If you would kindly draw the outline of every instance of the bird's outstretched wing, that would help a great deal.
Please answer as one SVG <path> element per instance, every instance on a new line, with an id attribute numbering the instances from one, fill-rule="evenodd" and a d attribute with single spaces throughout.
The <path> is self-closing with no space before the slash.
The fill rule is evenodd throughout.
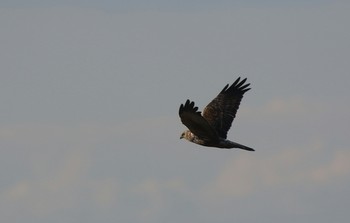
<path id="1" fill-rule="evenodd" d="M 180 108 L 179 109 L 179 115 L 183 124 L 195 135 L 205 140 L 207 140 L 214 141 L 219 139 L 217 132 L 214 129 L 208 122 L 205 118 L 202 117 L 201 112 L 198 111 L 198 107 L 194 107 L 194 102 L 190 102 L 188 99 L 185 104 L 181 104 Z"/>
<path id="2" fill-rule="evenodd" d="M 230 86 L 227 84 L 223 89 L 205 108 L 203 112 L 203 116 L 207 121 L 216 131 L 220 137 L 226 139 L 228 130 L 230 129 L 233 120 L 239 107 L 241 99 L 243 98 L 244 93 L 251 89 L 247 87 L 251 84 L 243 84 L 246 82 L 246 78 L 240 81 L 240 77 Z"/>

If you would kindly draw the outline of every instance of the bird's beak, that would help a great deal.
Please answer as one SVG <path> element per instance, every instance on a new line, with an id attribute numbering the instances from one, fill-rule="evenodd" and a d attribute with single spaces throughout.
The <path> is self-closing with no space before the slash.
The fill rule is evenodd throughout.
<path id="1" fill-rule="evenodd" d="M 183 139 L 184 137 L 183 133 L 180 137 L 180 139 Z"/>

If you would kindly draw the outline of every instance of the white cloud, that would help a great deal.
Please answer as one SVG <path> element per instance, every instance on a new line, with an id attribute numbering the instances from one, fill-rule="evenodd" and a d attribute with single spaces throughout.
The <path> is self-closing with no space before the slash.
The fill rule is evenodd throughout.
<path id="1" fill-rule="evenodd" d="M 311 112 L 317 112 L 317 105 L 308 103 L 304 99 L 296 97 L 285 97 L 287 98 L 277 97 L 279 98 L 274 98 L 268 101 L 262 105 L 253 107 L 243 106 L 242 107 L 241 115 L 251 117 L 275 117 L 273 118 L 286 117 L 290 118 L 299 117 L 304 115 L 308 115 Z"/>
<path id="2" fill-rule="evenodd" d="M 129 167 L 122 164 L 116 165 L 116 169 L 123 167 L 117 172 L 125 172 L 120 179 L 111 173 L 115 172 L 109 169 L 101 176 L 89 176 L 89 171 L 101 170 L 101 164 L 92 156 L 100 152 L 99 147 L 106 142 L 112 143 L 122 141 L 128 142 L 131 135 L 138 135 L 137 139 L 131 143 L 150 141 L 165 133 L 162 131 L 157 133 L 156 129 L 169 128 L 170 119 L 165 117 L 152 119 L 130 121 L 120 125 L 99 123 L 74 125 L 69 126 L 52 124 L 27 124 L 2 126 L 0 130 L 2 141 L 14 146 L 14 150 L 8 151 L 8 153 L 20 153 L 30 150 L 30 156 L 23 160 L 28 172 L 27 177 L 10 181 L 9 185 L 0 191 L 0 206 L 17 207 L 2 211 L 13 216 L 18 209 L 22 210 L 23 216 L 38 217 L 46 217 L 58 213 L 62 210 L 67 209 L 80 208 L 82 199 L 92 207 L 101 212 L 123 205 L 122 201 L 135 199 L 143 201 L 145 205 L 137 208 L 134 215 L 140 218 L 151 218 L 164 207 L 163 200 L 167 191 L 184 192 L 184 181 L 177 178 L 166 180 L 151 179 L 146 176 L 136 175 L 141 178 L 136 182 L 131 183 L 124 180 L 123 177 L 127 178 Z M 117 145 L 113 145 L 116 151 L 121 151 L 124 155 L 128 152 Z M 124 164 L 128 161 L 124 160 Z"/>
<path id="3" fill-rule="evenodd" d="M 307 112 L 307 107 L 305 103 L 299 98 L 291 98 L 285 99 L 279 98 L 275 98 L 266 104 L 262 111 L 267 114 L 274 115 L 283 115 L 298 114 L 302 113 Z"/>
<path id="4" fill-rule="evenodd" d="M 6 203 L 23 209 L 25 213 L 34 216 L 47 216 L 61 209 L 74 206 L 76 201 L 77 192 L 82 185 L 82 178 L 86 172 L 88 167 L 87 161 L 83 154 L 75 151 L 74 151 L 65 157 L 62 164 L 57 169 L 46 170 L 44 175 L 40 174 L 33 177 L 28 177 L 28 179 L 23 179 L 15 183 L 1 193 L 2 201 Z M 41 166 L 41 168 L 48 168 L 48 166 Z"/>
<path id="5" fill-rule="evenodd" d="M 140 220 L 145 219 L 149 221 L 157 219 L 156 216 L 160 216 L 162 212 L 169 204 L 169 198 L 168 194 L 176 194 L 180 195 L 187 194 L 188 192 L 187 186 L 183 179 L 176 178 L 166 180 L 146 179 L 135 185 L 131 188 L 128 192 L 130 196 L 135 196 L 142 200 L 140 203 L 145 205 L 141 205 L 140 209 L 134 214 L 137 214 Z"/>
<path id="6" fill-rule="evenodd" d="M 105 208 L 112 207 L 117 203 L 119 193 L 121 193 L 120 185 L 119 184 L 115 178 L 105 178 L 107 179 L 96 180 L 90 180 L 87 184 L 87 186 L 91 188 L 94 201 L 97 207 L 101 208 Z"/>
<path id="7" fill-rule="evenodd" d="M 315 186 L 315 187 L 341 180 L 350 175 L 350 165 L 348 161 L 350 157 L 350 152 L 346 150 L 336 150 L 327 158 L 322 157 L 326 148 L 320 142 L 316 142 L 300 147 L 282 149 L 279 153 L 260 156 L 257 153 L 253 154 L 242 154 L 228 162 L 226 166 L 220 171 L 217 178 L 211 183 L 204 188 L 203 192 L 207 197 L 212 198 L 225 196 L 226 197 L 235 197 L 248 196 L 252 194 L 267 190 L 272 190 L 283 187 Z"/>
<path id="8" fill-rule="evenodd" d="M 213 206 L 222 203 L 221 197 L 228 197 L 228 204 L 235 204 L 236 200 L 259 204 L 250 209 L 250 204 L 239 210 L 247 211 L 246 216 L 270 215 L 270 208 L 259 207 L 265 195 L 276 189 L 283 191 L 293 188 L 289 196 L 301 196 L 286 205 L 273 210 L 282 219 L 289 218 L 285 211 L 291 205 L 300 206 L 309 201 L 299 189 L 307 187 L 318 192 L 325 185 L 332 187 L 349 176 L 349 152 L 343 147 L 347 142 L 349 106 L 343 105 L 348 93 L 348 37 L 347 20 L 349 14 L 346 8 L 292 8 L 284 9 L 263 7 L 210 12 L 182 13 L 146 13 L 116 14 L 84 9 L 40 9 L 20 10 L 2 9 L 2 74 L 0 101 L 3 109 L 0 129 L 1 161 L 0 213 L 2 222 L 13 222 L 8 216 L 31 222 L 61 222 L 77 212 L 79 222 L 119 222 L 157 222 L 190 222 L 210 222 L 210 218 L 223 222 L 232 217 L 232 206 L 228 205 L 221 211 Z M 243 127 L 231 129 L 230 134 L 252 146 L 261 145 L 255 153 L 218 150 L 200 147 L 178 140 L 178 133 L 184 128 L 177 116 L 178 105 L 189 96 L 204 106 L 217 92 L 214 87 L 230 81 L 237 74 L 247 75 L 253 86 L 249 100 L 245 97 L 234 126 L 241 121 Z M 202 196 L 212 200 L 210 213 L 204 207 Z M 322 143 L 309 143 L 311 138 L 322 139 Z M 263 101 L 268 101 L 262 106 L 248 107 Z M 347 218 L 349 212 L 345 211 L 338 216 Z M 344 191 L 335 190 L 335 195 L 342 196 Z M 236 222 L 244 222 L 244 213 Z M 319 213 L 327 209 L 321 206 Z"/>
<path id="9" fill-rule="evenodd" d="M 321 165 L 311 170 L 310 169 L 309 175 L 310 173 L 310 179 L 315 182 L 324 183 L 328 183 L 334 179 L 341 178 L 346 176 L 350 177 L 350 151 L 347 149 L 343 149 L 345 150 L 336 151 L 332 158 L 329 162 L 324 165 Z"/>

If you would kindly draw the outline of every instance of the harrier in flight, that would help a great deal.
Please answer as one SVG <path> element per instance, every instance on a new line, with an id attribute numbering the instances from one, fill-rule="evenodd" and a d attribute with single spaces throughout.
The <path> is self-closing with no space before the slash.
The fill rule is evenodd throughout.
<path id="1" fill-rule="evenodd" d="M 239 77 L 231 86 L 227 84 L 223 89 L 205 108 L 202 115 L 200 111 L 198 111 L 198 107 L 195 107 L 194 102 L 187 100 L 185 104 L 181 104 L 179 110 L 179 114 L 181 121 L 189 130 L 184 131 L 181 135 L 180 139 L 184 138 L 191 142 L 201 145 L 211 147 L 226 148 L 224 149 L 237 148 L 250 151 L 254 151 L 254 149 L 226 139 L 227 137 L 227 133 L 231 126 L 233 120 L 239 107 L 241 99 L 243 98 L 244 93 L 251 89 L 247 88 L 250 84 L 245 84 L 246 78 L 241 81 Z"/>

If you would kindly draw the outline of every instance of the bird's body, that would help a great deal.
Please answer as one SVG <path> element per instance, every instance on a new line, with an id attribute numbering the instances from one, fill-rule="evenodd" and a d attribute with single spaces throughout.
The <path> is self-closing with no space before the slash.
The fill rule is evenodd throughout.
<path id="1" fill-rule="evenodd" d="M 245 84 L 246 79 L 240 81 L 239 77 L 231 86 L 227 85 L 224 88 L 205 108 L 202 115 L 194 105 L 194 103 L 187 100 L 185 104 L 181 104 L 179 111 L 179 115 L 183 124 L 190 129 L 183 132 L 180 138 L 184 138 L 191 142 L 201 145 L 210 147 L 227 148 L 225 149 L 234 148 L 238 148 L 251 151 L 254 151 L 254 149 L 226 139 L 228 130 L 230 129 L 232 122 L 235 116 L 244 93 L 251 88 L 247 88 L 250 84 Z"/>

